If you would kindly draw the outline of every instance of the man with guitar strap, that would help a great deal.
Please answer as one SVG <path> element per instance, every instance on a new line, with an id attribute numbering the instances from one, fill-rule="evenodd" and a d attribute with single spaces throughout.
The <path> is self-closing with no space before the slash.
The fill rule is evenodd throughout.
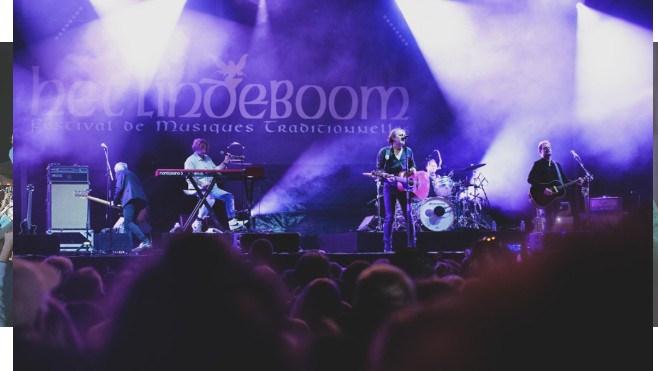
<path id="1" fill-rule="evenodd" d="M 398 187 L 398 180 L 403 177 L 407 178 L 416 173 L 413 151 L 405 145 L 408 136 L 405 130 L 399 127 L 391 130 L 388 136 L 389 146 L 382 147 L 378 152 L 376 166 L 377 170 L 390 175 L 384 179 L 383 196 L 385 212 L 385 216 L 383 230 L 384 252 L 392 252 L 392 229 L 395 212 L 396 201 L 400 203 L 400 206 L 404 213 L 407 226 L 408 241 L 410 245 L 415 245 L 415 232 L 409 209 L 407 205 L 410 199 L 409 195 L 411 184 L 407 184 L 407 187 Z"/>
<path id="2" fill-rule="evenodd" d="M 141 182 L 135 173 L 129 170 L 127 164 L 123 162 L 117 162 L 114 168 L 116 175 L 116 185 L 112 205 L 122 205 L 124 224 L 125 229 L 131 232 L 137 237 L 140 242 L 137 248 L 133 249 L 131 252 L 138 253 L 152 246 L 151 241 L 142 231 L 139 227 L 136 222 L 137 217 L 143 209 L 148 210 L 148 200 Z"/>
<path id="3" fill-rule="evenodd" d="M 539 160 L 535 161 L 527 179 L 528 182 L 531 186 L 529 196 L 534 205 L 539 209 L 543 209 L 546 220 L 546 231 L 552 231 L 556 221 L 560 206 L 560 201 L 566 194 L 567 188 L 574 184 L 580 186 L 584 183 L 582 178 L 572 181 L 568 179 L 560 164 L 552 160 L 552 152 L 551 143 L 547 140 L 543 140 L 538 143 L 538 150 L 541 157 Z M 572 208 L 574 221 L 575 225 L 579 216 L 575 209 L 576 208 Z"/>

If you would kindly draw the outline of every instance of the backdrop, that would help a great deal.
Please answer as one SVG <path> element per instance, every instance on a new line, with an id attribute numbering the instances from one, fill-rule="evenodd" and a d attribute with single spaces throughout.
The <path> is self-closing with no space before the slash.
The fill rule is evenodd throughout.
<path id="1" fill-rule="evenodd" d="M 628 205 L 650 200 L 652 131 L 651 29 L 626 15 L 630 12 L 605 13 L 594 8 L 587 10 L 605 21 L 584 27 L 589 14 L 564 1 L 486 1 L 481 3 L 446 1 L 315 1 L 308 4 L 260 1 L 142 1 L 120 8 L 98 2 L 45 0 L 15 3 L 14 101 L 15 161 L 15 206 L 20 218 L 27 216 L 27 185 L 33 185 L 32 222 L 45 231 L 49 209 L 47 167 L 60 165 L 88 167 L 91 195 L 106 199 L 112 186 L 102 145 L 107 145 L 109 164 L 123 161 L 142 178 L 151 202 L 151 223 L 156 231 L 168 231 L 181 213 L 189 213 L 195 202 L 181 192 L 186 184 L 182 178 L 155 176 L 157 168 L 182 168 L 194 137 L 206 138 L 210 144 L 209 154 L 218 164 L 221 150 L 244 156 L 245 165 L 264 167 L 265 178 L 255 182 L 253 211 L 264 227 L 313 235 L 355 230 L 366 216 L 375 214 L 376 184 L 365 173 L 374 170 L 376 155 L 393 127 L 405 128 L 420 168 L 435 149 L 443 154 L 443 173 L 455 170 L 453 178 L 477 178 L 491 214 L 501 227 L 512 227 L 534 215 L 528 199 L 527 173 L 538 156 L 536 145 L 542 138 L 552 140 L 554 157 L 574 179 L 585 172 L 568 151 L 575 150 L 593 175 L 591 195 L 622 197 Z M 91 228 L 97 231 L 116 222 L 102 204 L 89 204 Z M 235 194 L 238 208 L 246 208 L 246 197 L 241 182 L 226 180 L 222 186 Z M 483 163 L 475 172 L 459 170 Z M 625 52 L 610 54 L 622 45 Z"/>

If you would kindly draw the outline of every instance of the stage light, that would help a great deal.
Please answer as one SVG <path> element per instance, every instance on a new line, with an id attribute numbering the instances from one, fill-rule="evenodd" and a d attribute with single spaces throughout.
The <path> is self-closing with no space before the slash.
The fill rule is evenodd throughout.
<path id="1" fill-rule="evenodd" d="M 139 76 L 144 83 L 148 84 L 157 70 L 161 58 L 179 18 L 186 1 L 182 0 L 152 0 L 139 2 L 126 0 L 121 2 L 125 6 L 121 7 L 116 5 L 101 12 L 101 19 L 107 38 L 112 41 L 121 54 L 129 71 L 135 76 Z"/>

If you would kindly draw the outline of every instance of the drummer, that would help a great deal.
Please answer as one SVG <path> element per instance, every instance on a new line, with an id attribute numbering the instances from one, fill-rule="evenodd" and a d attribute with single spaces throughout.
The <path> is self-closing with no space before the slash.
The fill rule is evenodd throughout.
<path id="1" fill-rule="evenodd" d="M 438 179 L 441 177 L 438 173 L 442 166 L 442 158 L 439 150 L 435 150 L 428 156 L 425 167 L 430 179 L 430 184 L 432 185 L 430 188 L 429 197 L 434 197 L 438 196 L 436 186 L 438 183 Z"/>

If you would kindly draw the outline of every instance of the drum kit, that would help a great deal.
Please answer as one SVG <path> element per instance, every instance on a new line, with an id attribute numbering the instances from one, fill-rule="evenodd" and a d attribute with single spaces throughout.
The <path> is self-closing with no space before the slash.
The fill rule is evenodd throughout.
<path id="1" fill-rule="evenodd" d="M 452 230 L 492 230 L 491 222 L 494 220 L 487 214 L 490 204 L 484 188 L 488 183 L 487 179 L 479 173 L 475 174 L 474 170 L 487 165 L 482 163 L 451 171 L 447 176 L 436 176 L 431 182 L 435 197 L 420 198 L 412 193 L 411 206 L 411 214 L 414 227 L 416 231 L 433 231 L 438 232 Z M 394 231 L 406 231 L 406 224 L 403 212 L 397 202 L 393 227 Z M 376 204 L 378 208 L 378 215 L 382 215 L 379 200 L 382 196 L 380 191 L 381 179 L 373 177 L 377 182 L 377 193 Z M 471 174 L 460 178 L 454 175 L 468 173 Z M 381 220 L 377 230 L 383 230 Z M 362 174 L 372 177 L 370 172 Z"/>

